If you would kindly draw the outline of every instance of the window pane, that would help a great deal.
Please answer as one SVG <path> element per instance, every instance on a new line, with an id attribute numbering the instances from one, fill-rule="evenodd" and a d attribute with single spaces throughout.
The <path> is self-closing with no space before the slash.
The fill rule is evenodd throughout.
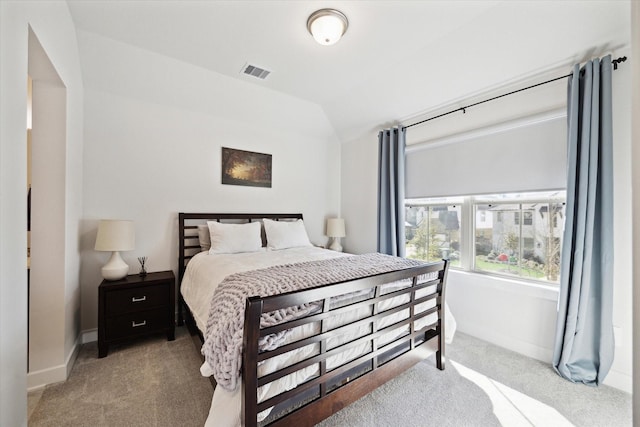
<path id="1" fill-rule="evenodd" d="M 461 210 L 460 205 L 429 205 L 425 206 L 407 206 L 405 211 L 406 229 L 406 253 L 408 258 L 420 259 L 428 261 L 437 261 L 443 259 L 449 259 L 452 266 L 460 266 L 460 236 Z"/>
<path id="2" fill-rule="evenodd" d="M 475 231 L 474 235 L 475 261 L 475 270 L 559 283 L 559 266 L 562 231 L 562 220 L 564 216 L 564 205 L 560 203 L 534 203 L 512 204 L 475 204 Z"/>
<path id="3" fill-rule="evenodd" d="M 483 271 L 501 274 L 519 276 L 521 275 L 519 262 L 521 251 L 521 209 L 519 204 L 475 204 L 476 219 L 475 240 L 475 269 Z M 482 211 L 485 212 L 486 221 L 480 221 Z"/>
<path id="4" fill-rule="evenodd" d="M 536 205 L 536 211 L 533 216 L 534 221 L 535 246 L 533 255 L 528 261 L 531 267 L 539 270 L 542 274 L 542 279 L 553 282 L 559 282 L 560 261 L 561 241 L 563 232 L 562 228 L 565 212 L 565 206 L 561 203 L 548 203 Z"/>

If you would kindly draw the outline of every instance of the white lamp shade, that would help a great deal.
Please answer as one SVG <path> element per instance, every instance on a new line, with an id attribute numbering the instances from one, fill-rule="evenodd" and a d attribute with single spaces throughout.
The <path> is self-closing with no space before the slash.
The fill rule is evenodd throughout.
<path id="1" fill-rule="evenodd" d="M 112 253 L 107 263 L 102 268 L 102 276 L 107 280 L 118 280 L 125 277 L 128 273 L 129 267 L 121 258 L 119 251 L 126 251 L 133 250 L 135 246 L 135 234 L 133 221 L 125 220 L 101 220 L 99 224 L 98 229 L 95 246 L 95 250 L 100 251 L 111 251 Z"/>
<path id="2" fill-rule="evenodd" d="M 345 237 L 345 224 L 344 219 L 340 218 L 331 218 L 327 220 L 327 230 L 326 235 L 330 237 Z"/>
<path id="3" fill-rule="evenodd" d="M 135 234 L 133 221 L 127 220 L 101 220 L 99 224 L 98 229 L 95 246 L 95 250 L 100 251 L 127 251 L 135 249 Z"/>
<path id="4" fill-rule="evenodd" d="M 315 12 L 308 18 L 307 26 L 309 31 L 317 42 L 322 45 L 331 45 L 336 43 L 346 31 L 348 25 L 348 21 L 345 15 L 338 11 L 333 9 L 323 9 Z"/>

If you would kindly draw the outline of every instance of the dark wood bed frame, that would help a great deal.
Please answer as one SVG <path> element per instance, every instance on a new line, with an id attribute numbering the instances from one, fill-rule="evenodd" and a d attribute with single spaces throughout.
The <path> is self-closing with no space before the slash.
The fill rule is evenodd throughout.
<path id="1" fill-rule="evenodd" d="M 312 426 L 355 401 L 406 370 L 435 352 L 436 368 L 444 370 L 445 350 L 444 332 L 445 328 L 444 305 L 448 264 L 445 260 L 416 267 L 268 297 L 255 296 L 247 299 L 245 316 L 242 379 L 242 425 L 247 426 L 267 425 L 274 426 Z M 199 251 L 197 224 L 212 221 L 250 222 L 268 218 L 278 220 L 302 219 L 302 214 L 221 214 L 179 213 L 179 287 L 189 259 Z M 319 364 L 319 374 L 294 388 L 261 402 L 257 403 L 257 388 L 313 364 Z M 320 333 L 283 346 L 271 351 L 258 352 L 258 339 L 264 336 L 316 321 L 320 326 Z M 267 328 L 260 328 L 260 318 L 263 313 L 316 301 L 322 301 L 322 312 Z M 320 352 L 304 360 L 258 378 L 258 364 L 268 359 L 298 348 L 318 343 Z M 371 351 L 330 370 L 326 370 L 326 360 L 335 354 L 362 343 L 368 343 Z M 368 306 L 371 312 L 369 316 L 328 331 L 325 322 L 330 317 L 339 313 Z M 371 333 L 334 348 L 327 349 L 327 340 L 342 333 L 347 329 L 367 324 Z M 329 302 L 332 297 L 362 290 L 370 290 L 369 296 L 343 307 L 330 308 Z M 375 339 L 394 329 L 408 326 L 409 331 L 379 349 Z M 376 303 L 403 294 L 409 294 L 408 302 L 379 313 Z M 379 330 L 377 326 L 379 320 L 402 310 L 409 310 L 409 317 Z M 411 279 L 412 286 L 385 294 L 381 293 L 381 285 L 403 279 Z M 437 321 L 416 330 L 415 322 L 433 313 L 437 313 Z M 192 322 L 191 312 L 179 294 L 179 325 L 183 322 L 182 306 Z M 435 307 L 421 312 L 415 312 L 415 305 L 435 299 Z M 257 423 L 257 414 L 270 407 L 275 407 L 265 421 Z M 423 283 L 417 281 L 420 276 L 436 273 L 436 278 Z M 428 293 L 416 298 L 416 291 L 423 289 Z"/>

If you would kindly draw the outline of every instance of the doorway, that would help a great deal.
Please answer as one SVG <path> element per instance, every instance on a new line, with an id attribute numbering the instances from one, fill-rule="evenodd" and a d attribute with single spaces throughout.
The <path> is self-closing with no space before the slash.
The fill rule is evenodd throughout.
<path id="1" fill-rule="evenodd" d="M 28 72 L 31 82 L 31 130 L 27 132 L 30 149 L 28 156 L 28 181 L 31 185 L 29 221 L 29 304 L 28 323 L 29 327 L 28 348 L 28 386 L 32 387 L 66 379 L 66 371 L 58 368 L 65 365 L 65 224 L 66 148 L 66 125 L 67 111 L 66 88 L 34 32 L 29 27 L 28 54 Z"/>

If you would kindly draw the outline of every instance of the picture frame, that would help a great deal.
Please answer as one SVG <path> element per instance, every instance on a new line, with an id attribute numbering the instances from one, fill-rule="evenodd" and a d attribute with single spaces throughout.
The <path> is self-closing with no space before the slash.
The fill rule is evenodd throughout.
<path id="1" fill-rule="evenodd" d="M 272 188 L 272 155 L 230 148 L 226 147 L 222 147 L 221 166 L 221 180 L 222 184 L 244 186 Z"/>

